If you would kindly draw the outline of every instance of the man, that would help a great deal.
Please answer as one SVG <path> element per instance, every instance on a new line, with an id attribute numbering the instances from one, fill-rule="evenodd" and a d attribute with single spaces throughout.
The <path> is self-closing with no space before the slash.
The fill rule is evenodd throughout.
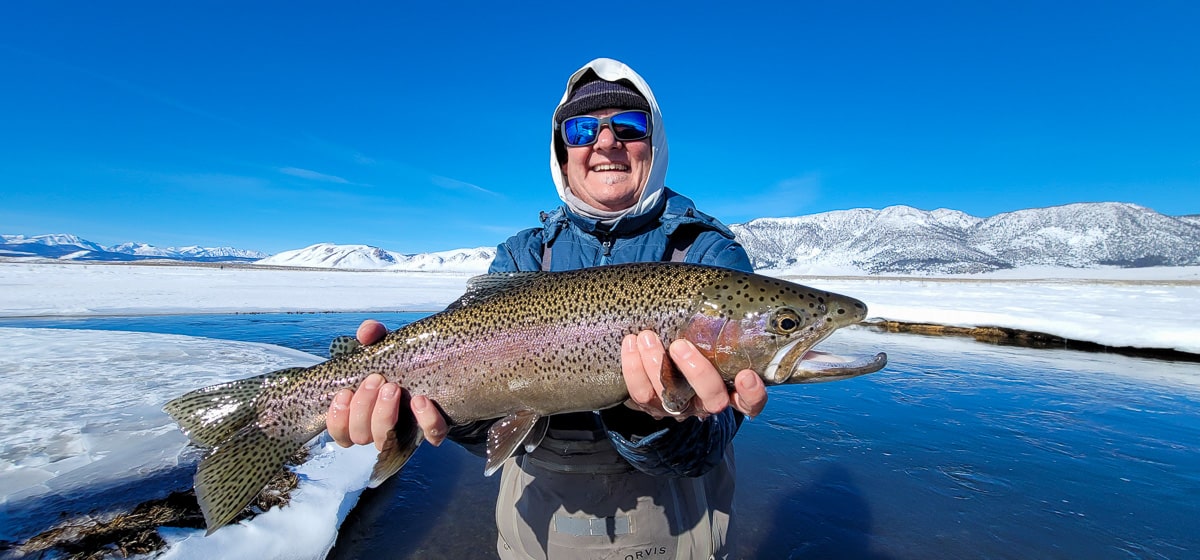
<path id="1" fill-rule="evenodd" d="M 536 449 L 505 462 L 496 509 L 501 558 L 702 558 L 729 555 L 729 526 L 734 483 L 732 440 L 744 415 L 757 415 L 766 404 L 766 389 L 754 371 L 741 371 L 731 392 L 714 368 L 688 341 L 673 341 L 667 350 L 656 333 L 648 331 L 625 337 L 621 350 L 623 373 L 631 396 L 628 407 L 551 416 L 547 435 Z M 551 173 L 564 206 L 542 218 L 542 227 L 522 231 L 499 246 L 489 272 L 563 270 L 627 262 L 679 260 L 751 271 L 748 256 L 722 223 L 696 210 L 690 200 L 664 187 L 668 146 L 658 105 L 646 82 L 625 64 L 604 58 L 590 62 L 572 75 L 554 117 L 551 146 Z M 341 444 L 381 442 L 397 420 L 400 388 L 373 374 L 354 393 L 346 389 L 337 395 L 328 414 L 329 433 Z M 448 429 L 444 419 L 427 397 L 414 395 L 410 406 L 428 441 L 437 445 L 447 436 L 480 454 L 489 421 Z M 675 416 L 664 410 L 658 396 L 662 390 L 659 374 L 663 359 L 672 359 L 697 392 L 689 408 Z M 357 336 L 364 344 L 376 341 L 386 332 L 380 323 L 366 321 Z"/>

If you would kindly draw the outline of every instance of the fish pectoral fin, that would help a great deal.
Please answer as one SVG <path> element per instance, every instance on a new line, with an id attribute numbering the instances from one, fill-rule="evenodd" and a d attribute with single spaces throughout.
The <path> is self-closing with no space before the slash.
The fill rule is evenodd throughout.
<path id="1" fill-rule="evenodd" d="M 541 417 L 537 412 L 527 409 L 522 409 L 510 414 L 494 423 L 489 429 L 487 441 L 487 458 L 485 468 L 485 475 L 489 476 L 495 473 L 505 461 L 515 453 L 537 426 Z M 545 436 L 543 427 L 541 435 Z"/>
<path id="2" fill-rule="evenodd" d="M 669 357 L 664 357 L 660 374 L 663 390 L 660 396 L 664 410 L 673 415 L 677 416 L 687 411 L 695 392 L 691 385 Z"/>
<path id="3" fill-rule="evenodd" d="M 343 335 L 335 337 L 331 342 L 329 349 L 330 357 L 335 358 L 353 353 L 361 348 L 361 343 L 354 337 Z"/>
<path id="4" fill-rule="evenodd" d="M 540 417 L 529 434 L 524 440 L 524 448 L 528 454 L 538 447 L 546 435 L 548 428 L 548 417 Z"/>
<path id="5" fill-rule="evenodd" d="M 194 480 L 196 496 L 207 525 L 209 535 L 234 519 L 283 467 L 284 461 L 300 447 L 295 441 L 280 439 L 267 434 L 256 422 L 242 428 L 227 440 L 218 444 L 212 454 L 201 461 Z"/>
<path id="6" fill-rule="evenodd" d="M 424 439 L 424 434 L 411 412 L 407 415 L 402 415 L 393 429 L 389 431 L 379 453 L 368 484 L 372 488 L 377 487 L 401 469 L 411 457 Z M 404 396 L 400 405 L 400 411 L 410 411 L 410 399 L 408 392 L 402 392 Z"/>

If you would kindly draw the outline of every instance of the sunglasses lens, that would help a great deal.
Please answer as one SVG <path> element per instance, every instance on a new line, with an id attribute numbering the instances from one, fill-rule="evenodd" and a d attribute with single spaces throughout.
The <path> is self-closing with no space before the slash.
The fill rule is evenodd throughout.
<path id="1" fill-rule="evenodd" d="M 568 119 L 563 123 L 564 140 L 568 146 L 583 146 L 591 144 L 595 141 L 600 129 L 599 121 L 596 117 L 586 116 L 581 116 Z"/>
<path id="2" fill-rule="evenodd" d="M 581 116 L 568 119 L 562 125 L 564 139 L 567 145 L 575 147 L 590 145 L 596 141 L 603 123 L 608 122 L 615 138 L 621 141 L 632 141 L 646 138 L 649 134 L 649 114 L 643 111 L 628 111 L 619 113 L 607 118 L 599 118 L 591 116 Z"/>
<path id="3" fill-rule="evenodd" d="M 648 124 L 648 114 L 641 111 L 628 111 L 611 116 L 611 126 L 615 137 L 620 140 L 625 141 L 639 140 L 648 136 L 649 125 Z"/>

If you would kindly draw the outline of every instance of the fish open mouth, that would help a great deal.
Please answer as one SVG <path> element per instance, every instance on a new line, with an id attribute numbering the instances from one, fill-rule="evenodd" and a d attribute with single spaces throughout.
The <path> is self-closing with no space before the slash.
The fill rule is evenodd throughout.
<path id="1" fill-rule="evenodd" d="M 809 349 L 801 351 L 798 347 L 804 340 L 800 339 L 792 342 L 778 350 L 764 373 L 766 382 L 775 384 L 790 383 L 812 383 L 839 380 L 875 372 L 886 366 L 888 357 L 882 352 L 870 357 L 853 358 Z"/>
<path id="2" fill-rule="evenodd" d="M 788 380 L 789 383 L 807 383 L 833 381 L 876 372 L 887 365 L 887 354 L 882 352 L 870 357 L 850 358 L 824 352 L 808 350 L 797 364 Z"/>

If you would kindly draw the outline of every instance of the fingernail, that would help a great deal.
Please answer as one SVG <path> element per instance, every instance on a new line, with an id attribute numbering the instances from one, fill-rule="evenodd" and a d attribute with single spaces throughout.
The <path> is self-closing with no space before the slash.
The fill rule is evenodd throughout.
<path id="1" fill-rule="evenodd" d="M 363 381 L 362 388 L 370 390 L 375 390 L 382 384 L 384 379 L 382 375 L 376 374 L 371 374 Z"/>
<path id="2" fill-rule="evenodd" d="M 627 335 L 623 340 L 622 344 L 623 346 L 623 351 L 627 353 L 631 353 L 636 351 L 635 341 L 636 337 L 633 335 Z"/>
<path id="3" fill-rule="evenodd" d="M 352 397 L 352 393 L 346 390 L 342 390 L 335 394 L 333 402 L 334 407 L 340 409 L 344 409 L 348 407 Z"/>
<path id="4" fill-rule="evenodd" d="M 399 391 L 399 387 L 392 383 L 387 383 L 382 386 L 380 393 L 380 398 L 384 400 L 391 400 L 395 398 Z"/>
<path id="5" fill-rule="evenodd" d="M 692 369 L 704 367 L 707 361 L 689 341 L 684 340 L 680 340 L 673 343 L 670 348 L 670 352 L 676 363 L 681 365 L 685 364 Z"/>
<path id="6" fill-rule="evenodd" d="M 654 336 L 648 333 L 638 336 L 639 340 L 645 348 L 653 348 L 654 344 Z"/>
<path id="7" fill-rule="evenodd" d="M 690 341 L 681 339 L 678 343 L 679 350 L 676 351 L 679 358 L 687 360 L 692 358 L 696 353 L 696 348 Z"/>
<path id="8" fill-rule="evenodd" d="M 756 374 L 755 376 L 744 376 L 740 383 L 741 387 L 744 389 L 753 389 L 757 387 L 760 381 Z"/>
<path id="9" fill-rule="evenodd" d="M 428 398 L 424 396 L 414 396 L 411 403 L 413 408 L 416 412 L 423 412 L 427 409 L 429 402 Z"/>

